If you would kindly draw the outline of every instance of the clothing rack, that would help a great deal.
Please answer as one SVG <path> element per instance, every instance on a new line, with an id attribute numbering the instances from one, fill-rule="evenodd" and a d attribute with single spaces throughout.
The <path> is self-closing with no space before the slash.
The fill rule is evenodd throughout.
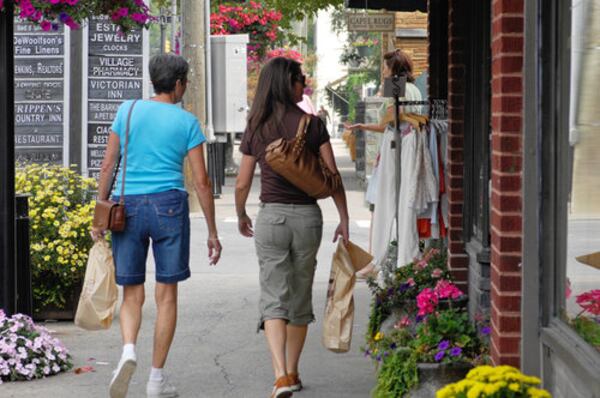
<path id="1" fill-rule="evenodd" d="M 429 117 L 432 119 L 440 119 L 444 120 L 447 119 L 448 112 L 447 107 L 447 100 L 443 99 L 429 99 L 431 100 L 413 101 L 399 101 L 400 106 L 429 106 Z"/>

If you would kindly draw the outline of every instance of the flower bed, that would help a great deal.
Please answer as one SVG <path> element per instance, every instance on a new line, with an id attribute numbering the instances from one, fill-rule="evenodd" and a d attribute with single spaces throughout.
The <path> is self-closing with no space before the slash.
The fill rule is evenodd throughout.
<path id="1" fill-rule="evenodd" d="M 7 318 L 4 312 L 0 309 L 0 382 L 38 379 L 54 375 L 72 368 L 71 356 L 59 340 L 51 336 L 47 329 L 34 324 L 30 317 L 19 314 Z"/>
<path id="2" fill-rule="evenodd" d="M 34 314 L 48 307 L 63 309 L 83 279 L 88 253 L 93 243 L 89 233 L 93 216 L 94 205 L 93 196 L 97 185 L 94 179 L 84 178 L 75 171 L 58 166 L 32 164 L 16 170 L 16 192 L 31 194 L 29 201 L 29 212 L 31 232 L 31 255 Z"/>
<path id="3" fill-rule="evenodd" d="M 551 395 L 545 390 L 537 388 L 541 382 L 537 377 L 527 376 L 523 374 L 517 369 L 510 366 L 500 366 L 496 367 L 486 366 L 479 366 L 468 373 L 466 378 L 456 383 L 450 384 L 439 390 L 436 394 L 436 398 L 503 398 L 507 397 L 514 398 L 551 398 Z"/>
<path id="4" fill-rule="evenodd" d="M 374 397 L 429 396 L 446 383 L 464 376 L 471 366 L 487 362 L 487 348 L 484 343 L 490 328 L 482 324 L 476 325 L 470 321 L 465 305 L 466 297 L 453 282 L 446 267 L 446 250 L 428 249 L 421 259 L 401 268 L 392 270 L 386 269 L 381 282 L 370 280 L 369 285 L 374 296 L 365 352 L 366 356 L 374 361 L 379 370 Z M 419 386 L 419 392 L 415 391 L 421 380 L 424 386 Z"/>

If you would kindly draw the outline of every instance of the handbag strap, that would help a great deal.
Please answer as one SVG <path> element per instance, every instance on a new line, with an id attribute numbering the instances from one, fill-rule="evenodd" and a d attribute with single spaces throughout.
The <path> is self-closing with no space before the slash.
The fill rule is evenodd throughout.
<path id="1" fill-rule="evenodd" d="M 307 133 L 310 122 L 311 116 L 305 114 L 300 119 L 298 127 L 294 146 L 293 151 L 295 157 L 298 157 L 301 152 L 304 148 Z"/>
<path id="2" fill-rule="evenodd" d="M 119 204 L 124 205 L 124 197 L 125 177 L 127 161 L 127 153 L 129 136 L 130 124 L 131 117 L 133 109 L 135 105 L 138 100 L 134 100 L 129 110 L 128 114 L 126 127 L 125 138 L 124 157 L 122 179 L 121 190 L 119 200 Z M 118 172 L 123 156 L 120 156 L 118 160 L 111 184 L 108 193 L 112 192 L 118 173 Z"/>

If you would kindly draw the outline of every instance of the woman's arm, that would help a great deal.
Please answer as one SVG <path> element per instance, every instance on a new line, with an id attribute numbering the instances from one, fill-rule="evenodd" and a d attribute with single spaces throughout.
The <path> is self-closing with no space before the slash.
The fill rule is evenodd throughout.
<path id="1" fill-rule="evenodd" d="M 345 244 L 347 244 L 349 239 L 349 219 L 346 195 L 345 190 L 342 183 L 339 190 L 333 194 L 333 199 L 337 208 L 340 218 L 340 223 L 337 228 L 334 235 L 334 243 L 341 236 Z M 320 153 L 328 169 L 334 173 L 338 173 L 338 171 L 330 141 L 325 143 L 320 146 Z"/>
<path id="2" fill-rule="evenodd" d="M 235 202 L 238 219 L 238 225 L 240 233 L 244 236 L 249 237 L 253 236 L 252 222 L 250 218 L 247 214 L 245 208 L 248 196 L 251 188 L 257 160 L 252 156 L 243 154 L 236 183 L 235 196 Z"/>
<path id="3" fill-rule="evenodd" d="M 211 182 L 207 173 L 204 157 L 203 145 L 199 145 L 188 151 L 188 159 L 192 168 L 195 188 L 197 194 L 205 217 L 209 233 L 208 243 L 210 262 L 213 265 L 217 263 L 221 254 L 221 245 L 218 238 L 215 216 L 215 208 Z"/>
<path id="4" fill-rule="evenodd" d="M 115 133 L 111 131 L 109 135 L 109 138 L 103 161 L 101 166 L 98 184 L 98 194 L 97 196 L 98 200 L 108 200 L 110 193 L 110 185 L 113 177 L 115 166 L 119 157 L 120 151 L 120 143 L 119 136 Z M 106 231 L 92 226 L 91 235 L 95 241 L 104 235 Z"/>
<path id="5" fill-rule="evenodd" d="M 361 123 L 353 124 L 344 123 L 345 128 L 353 130 L 356 129 L 367 130 L 381 133 L 385 132 L 386 127 L 390 120 L 394 120 L 393 107 L 387 107 L 386 113 L 383 118 L 379 124 L 365 124 Z"/>
<path id="6" fill-rule="evenodd" d="M 110 185 L 114 174 L 114 170 L 120 154 L 120 140 L 118 135 L 111 131 L 109 135 L 109 139 L 103 161 L 101 166 L 98 184 L 98 199 L 105 200 L 109 198 L 110 192 Z"/>

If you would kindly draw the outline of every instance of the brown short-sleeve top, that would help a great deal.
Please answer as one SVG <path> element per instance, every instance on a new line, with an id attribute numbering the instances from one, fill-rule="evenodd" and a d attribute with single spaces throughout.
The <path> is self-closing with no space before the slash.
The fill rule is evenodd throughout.
<path id="1" fill-rule="evenodd" d="M 255 157 L 259 164 L 261 171 L 261 189 L 260 200 L 264 203 L 303 204 L 316 204 L 316 199 L 312 198 L 279 175 L 267 164 L 264 154 L 266 148 L 270 143 L 279 138 L 291 139 L 295 137 L 300 119 L 305 114 L 300 108 L 296 107 L 287 111 L 283 119 L 283 128 L 279 131 L 262 131 L 260 135 L 247 129 L 244 133 L 241 141 L 240 150 L 243 154 Z M 322 144 L 329 142 L 330 138 L 325 125 L 317 116 L 311 116 L 306 142 L 307 148 L 317 154 Z"/>

